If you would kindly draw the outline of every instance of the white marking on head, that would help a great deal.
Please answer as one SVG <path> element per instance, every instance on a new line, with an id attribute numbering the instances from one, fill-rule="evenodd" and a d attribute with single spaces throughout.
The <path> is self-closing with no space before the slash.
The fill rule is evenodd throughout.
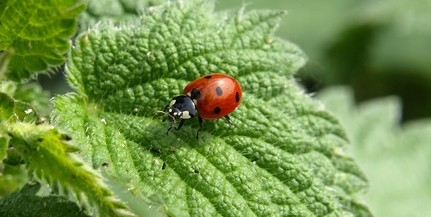
<path id="1" fill-rule="evenodd" d="M 170 107 L 172 107 L 176 102 L 176 100 L 171 100 L 169 106 Z"/>
<path id="2" fill-rule="evenodd" d="M 190 115 L 189 111 L 183 111 L 181 117 L 183 119 L 188 119 L 192 118 Z"/>

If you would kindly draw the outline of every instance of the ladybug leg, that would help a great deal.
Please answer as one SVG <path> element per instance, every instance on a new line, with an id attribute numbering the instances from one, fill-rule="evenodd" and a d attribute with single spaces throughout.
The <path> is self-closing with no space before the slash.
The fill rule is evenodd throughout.
<path id="1" fill-rule="evenodd" d="M 168 136 L 169 131 L 174 127 L 172 126 L 170 127 L 169 127 L 166 133 Z"/>
<path id="2" fill-rule="evenodd" d="M 203 120 L 199 115 L 198 118 L 199 127 L 196 134 L 196 138 L 198 141 L 199 137 L 199 132 L 202 130 L 203 126 L 202 128 L 203 124 Z"/>
<path id="3" fill-rule="evenodd" d="M 163 113 L 165 115 L 162 120 L 162 122 L 165 122 L 169 115 L 168 111 L 167 113 L 168 107 L 170 105 L 167 105 L 164 109 L 163 111 L 158 111 L 158 113 Z"/>
<path id="4" fill-rule="evenodd" d="M 226 115 L 227 116 L 224 116 L 227 123 L 232 126 L 236 126 L 235 125 L 231 120 L 230 117 Z"/>
<path id="5" fill-rule="evenodd" d="M 181 119 L 181 120 L 177 127 L 175 127 L 176 130 L 180 130 L 184 124 L 185 123 L 185 119 Z"/>
<path id="6" fill-rule="evenodd" d="M 230 117 L 227 115 L 225 116 L 224 116 L 226 121 L 230 124 L 232 124 Z"/>
<path id="7" fill-rule="evenodd" d="M 180 124 L 179 122 L 178 126 L 175 126 L 175 120 L 172 121 L 174 122 L 172 122 L 170 127 L 169 127 L 167 131 L 167 136 L 169 132 L 172 128 L 175 128 L 176 130 L 180 130 L 184 124 L 185 123 L 185 119 L 181 119 Z"/>
<path id="8" fill-rule="evenodd" d="M 169 131 L 175 126 L 175 118 L 174 120 L 171 116 L 165 116 L 162 121 L 162 122 L 167 121 L 165 120 L 169 117 L 171 122 L 171 125 L 168 129 L 166 133 L 168 136 Z"/>

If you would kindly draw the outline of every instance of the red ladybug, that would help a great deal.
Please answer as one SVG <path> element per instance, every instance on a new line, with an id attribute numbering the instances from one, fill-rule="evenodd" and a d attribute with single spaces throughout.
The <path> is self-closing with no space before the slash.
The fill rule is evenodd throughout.
<path id="1" fill-rule="evenodd" d="M 224 117 L 229 121 L 228 114 L 232 113 L 240 104 L 242 99 L 242 90 L 238 81 L 234 78 L 225 74 L 215 73 L 200 77 L 187 85 L 183 91 L 183 95 L 174 97 L 166 107 L 164 111 L 172 124 L 167 131 L 167 135 L 173 127 L 178 130 L 184 125 L 185 121 L 198 115 L 199 127 L 196 137 L 198 138 L 199 132 L 202 128 L 203 120 L 213 120 Z M 178 125 L 174 126 L 177 119 L 181 119 Z"/>

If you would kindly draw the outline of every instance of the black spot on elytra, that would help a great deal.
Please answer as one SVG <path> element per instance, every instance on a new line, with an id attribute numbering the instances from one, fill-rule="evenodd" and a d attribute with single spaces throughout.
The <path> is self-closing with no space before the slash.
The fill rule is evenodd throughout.
<path id="1" fill-rule="evenodd" d="M 193 99 L 199 99 L 201 94 L 200 95 L 200 91 L 198 89 L 194 88 L 191 90 L 191 95 L 189 96 Z"/>
<path id="2" fill-rule="evenodd" d="M 236 92 L 235 97 L 235 101 L 237 102 L 241 101 L 240 100 L 239 92 Z"/>
<path id="3" fill-rule="evenodd" d="M 214 110 L 215 115 L 216 114 L 219 114 L 221 112 L 221 108 L 220 107 L 216 107 Z"/>
<path id="4" fill-rule="evenodd" d="M 216 93 L 219 97 L 220 96 L 223 94 L 223 90 L 219 87 L 216 87 Z"/>
<path id="5" fill-rule="evenodd" d="M 212 75 L 208 75 L 203 78 L 208 79 L 212 78 Z"/>

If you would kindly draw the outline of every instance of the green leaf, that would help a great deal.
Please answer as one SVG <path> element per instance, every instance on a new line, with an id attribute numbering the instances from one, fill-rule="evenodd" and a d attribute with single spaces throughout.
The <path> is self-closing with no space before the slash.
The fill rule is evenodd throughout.
<path id="1" fill-rule="evenodd" d="M 9 65 L 10 60 L 12 56 L 11 52 L 4 52 L 0 53 L 0 75 L 2 75 L 6 73 L 8 65 Z"/>
<path id="2" fill-rule="evenodd" d="M 12 118 L 14 113 L 14 100 L 7 94 L 0 92 L 0 123 L 4 121 L 4 120 L 8 120 Z"/>
<path id="3" fill-rule="evenodd" d="M 9 81 L 1 81 L 0 84 L 0 92 L 4 93 L 10 96 L 13 96 L 14 92 L 15 94 L 17 84 L 15 82 Z"/>
<path id="4" fill-rule="evenodd" d="M 44 91 L 40 85 L 36 83 L 29 83 L 27 84 L 23 84 L 17 85 L 17 87 L 13 97 L 17 100 L 25 102 L 31 105 L 35 108 L 37 112 L 43 114 L 47 114 L 49 110 L 50 102 L 50 94 L 46 91 Z"/>
<path id="5" fill-rule="evenodd" d="M 7 138 L 5 135 L 4 136 L 0 130 L 0 165 L 1 165 L 3 161 L 6 157 L 6 153 L 9 142 L 8 136 Z"/>
<path id="6" fill-rule="evenodd" d="M 21 101 L 17 101 L 8 95 L 4 93 L 0 92 L 0 123 L 1 125 L 3 121 L 6 126 L 9 122 L 21 121 L 32 122 L 36 122 L 39 118 L 39 116 L 36 110 L 29 104 Z"/>
<path id="7" fill-rule="evenodd" d="M 348 142 L 338 121 L 302 92 L 291 76 L 305 63 L 305 56 L 297 46 L 272 35 L 285 12 L 264 10 L 247 12 L 221 13 L 213 12 L 213 4 L 202 1 L 179 1 L 148 9 L 139 22 L 120 25 L 101 24 L 79 35 L 66 68 L 69 81 L 78 92 L 54 98 L 53 122 L 70 132 L 81 149 L 80 155 L 95 168 L 105 168 L 107 173 L 121 180 L 131 191 L 144 196 L 170 215 L 187 216 L 260 216 L 283 215 L 302 216 L 347 215 L 370 216 L 370 211 L 355 198 L 366 186 L 365 178 L 353 160 L 342 151 Z M 180 94 L 187 83 L 200 76 L 211 72 L 224 72 L 237 78 L 242 85 L 244 96 L 242 105 L 231 116 L 236 126 L 230 126 L 222 121 L 205 122 L 200 139 L 196 141 L 197 120 L 188 122 L 183 130 L 166 133 L 169 123 L 163 123 L 157 115 L 173 96 Z"/>
<path id="8" fill-rule="evenodd" d="M 21 120 L 24 121 L 34 121 L 38 119 L 37 112 L 29 105 L 20 101 L 16 101 L 6 93 L 0 92 L 0 199 L 7 195 L 14 192 L 20 188 L 26 183 L 28 178 L 27 175 L 28 173 L 25 167 L 19 163 L 20 157 L 16 158 L 13 148 L 9 148 L 10 142 L 10 138 L 7 130 L 10 124 L 14 123 Z M 0 86 L 0 90 L 13 90 L 15 86 L 9 83 L 6 86 L 4 82 Z"/>
<path id="9" fill-rule="evenodd" d="M 160 4 L 166 1 L 162 0 L 89 0 L 87 9 L 80 16 L 80 30 L 86 30 L 90 28 L 98 23 L 102 21 L 108 21 L 112 22 L 116 24 L 120 24 L 124 22 L 132 21 L 138 19 L 140 11 L 144 8 Z"/>
<path id="10" fill-rule="evenodd" d="M 77 23 L 75 17 L 86 7 L 82 2 L 74 0 L 38 1 L 34 0 L 30 1 L 23 1 L 5 0 L 0 5 L 0 18 L 1 22 L 0 29 L 0 50 L 5 51 L 12 54 L 6 73 L 7 78 L 17 81 L 32 77 L 38 72 L 48 69 L 49 66 L 57 66 L 65 62 L 64 56 L 69 49 L 70 45 L 68 39 L 72 37 L 76 30 Z"/>
<path id="11" fill-rule="evenodd" d="M 73 200 L 77 200 L 81 204 L 86 206 L 93 214 L 105 216 L 133 216 L 125 205 L 112 196 L 112 192 L 103 184 L 98 173 L 88 168 L 71 153 L 78 149 L 67 142 L 71 139 L 68 135 L 60 134 L 54 127 L 43 124 L 35 124 L 39 118 L 35 110 L 27 103 L 21 101 L 15 100 L 8 95 L 0 92 L 0 127 L 0 187 L 0 198 L 12 193 L 23 186 L 28 180 L 28 173 L 23 162 L 43 181 L 49 183 L 53 190 L 63 194 Z M 59 200 L 48 198 L 42 198 L 43 204 L 51 206 Z M 9 201 L 10 198 L 6 198 L 1 202 L 6 206 L 13 206 L 17 204 L 13 201 Z M 2 89 L 14 91 L 14 85 L 1 85 Z M 4 216 L 19 215 L 20 211 L 15 211 Z M 24 209 L 23 213 L 29 213 L 35 207 Z M 43 211 L 49 213 L 51 211 Z"/>
<path id="12" fill-rule="evenodd" d="M 14 166 L 10 165 L 5 162 L 9 156 L 8 155 L 9 138 L 1 129 L 0 132 L 0 199 L 9 194 L 14 192 L 23 186 L 27 181 L 27 171 L 22 165 Z"/>
<path id="13" fill-rule="evenodd" d="M 391 97 L 375 100 L 355 106 L 353 102 L 353 95 L 350 89 L 342 87 L 328 89 L 322 92 L 319 97 L 340 119 L 345 126 L 353 144 L 351 151 L 365 172 L 370 183 L 369 193 L 366 198 L 376 216 L 408 216 L 419 211 L 421 216 L 431 216 L 431 211 L 429 204 L 431 197 L 431 188 L 429 184 L 431 180 L 429 166 L 431 162 L 431 150 L 429 144 L 431 137 L 431 120 L 415 121 L 399 127 L 399 122 L 401 109 L 400 102 L 397 98 Z"/>
<path id="14" fill-rule="evenodd" d="M 65 217 L 84 217 L 89 216 L 84 213 L 84 211 L 74 203 L 69 201 L 65 198 L 60 196 L 54 195 L 40 195 L 40 184 L 30 184 L 25 186 L 22 190 L 11 195 L 0 201 L 0 216 L 33 216 L 56 217 L 60 216 Z"/>
<path id="15" fill-rule="evenodd" d="M 10 126 L 9 132 L 11 139 L 11 143 L 27 164 L 35 173 L 38 177 L 47 182 L 60 193 L 75 199 L 80 203 L 86 205 L 93 214 L 104 216 L 134 216 L 127 210 L 126 206 L 113 197 L 112 192 L 105 186 L 96 172 L 83 166 L 86 165 L 71 154 L 78 149 L 66 142 L 71 139 L 69 136 L 59 133 L 56 129 L 46 125 L 37 125 L 18 122 Z"/>
<path id="16" fill-rule="evenodd" d="M 28 180 L 28 175 L 27 177 L 28 172 L 23 165 L 17 166 L 13 166 L 6 164 L 0 164 L 0 198 L 3 199 L 3 197 L 12 193 L 16 191 L 24 186 Z M 9 216 L 7 215 L 1 215 L 4 216 Z"/>
<path id="17" fill-rule="evenodd" d="M 49 107 L 49 99 L 50 97 L 48 92 L 43 90 L 40 85 L 36 83 L 18 84 L 14 82 L 10 81 L 2 81 L 0 84 L 0 91 L 14 98 L 15 100 L 30 104 L 33 107 L 35 107 L 37 112 L 45 114 L 48 113 Z"/>

